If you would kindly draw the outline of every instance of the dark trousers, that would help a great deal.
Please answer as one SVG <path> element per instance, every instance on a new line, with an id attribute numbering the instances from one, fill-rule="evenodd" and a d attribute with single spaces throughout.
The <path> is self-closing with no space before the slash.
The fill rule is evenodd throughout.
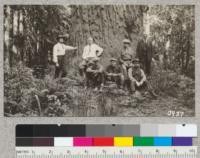
<path id="1" fill-rule="evenodd" d="M 60 78 L 64 76 L 64 71 L 62 67 L 63 66 L 56 66 L 55 77 L 56 78 Z"/>
<path id="2" fill-rule="evenodd" d="M 147 60 L 146 63 L 146 73 L 147 75 L 151 75 L 151 60 Z"/>
<path id="3" fill-rule="evenodd" d="M 58 60 L 59 66 L 56 66 L 55 78 L 60 78 L 65 76 L 66 74 L 65 68 L 64 65 L 65 67 L 64 60 L 64 56 L 58 56 Z"/>
<path id="4" fill-rule="evenodd" d="M 145 59 L 147 58 L 141 58 L 143 59 L 139 59 L 141 63 L 141 67 L 147 75 L 150 75 L 151 73 L 151 60 Z"/>
<path id="5" fill-rule="evenodd" d="M 118 75 L 120 76 L 106 76 L 106 81 L 108 81 L 115 82 L 117 85 L 119 87 L 124 85 L 124 76 L 122 75 Z"/>
<path id="6" fill-rule="evenodd" d="M 99 89 L 104 82 L 104 77 L 103 73 L 98 73 L 86 72 L 86 86 L 89 87 L 93 88 L 98 87 Z"/>

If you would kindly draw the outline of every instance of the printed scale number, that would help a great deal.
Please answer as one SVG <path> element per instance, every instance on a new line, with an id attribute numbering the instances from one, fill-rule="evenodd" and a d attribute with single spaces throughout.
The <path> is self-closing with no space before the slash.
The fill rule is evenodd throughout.
<path id="1" fill-rule="evenodd" d="M 168 147 L 167 148 L 163 147 L 157 148 L 151 147 L 147 148 L 143 147 L 139 148 L 109 148 L 108 150 L 108 147 L 102 148 L 90 148 L 92 147 L 86 148 L 73 148 L 69 149 L 68 147 L 62 148 L 46 148 L 42 147 L 38 148 L 38 147 L 34 148 L 30 147 L 31 148 L 23 148 L 17 147 L 16 152 L 16 158 L 197 158 L 197 147 L 175 147 L 177 148 L 171 147 L 172 148 Z"/>

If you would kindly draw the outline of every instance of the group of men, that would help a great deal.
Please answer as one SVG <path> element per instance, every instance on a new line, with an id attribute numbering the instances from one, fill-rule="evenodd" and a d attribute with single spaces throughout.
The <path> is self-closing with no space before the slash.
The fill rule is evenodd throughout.
<path id="1" fill-rule="evenodd" d="M 108 81 L 116 83 L 119 88 L 131 93 L 134 93 L 135 91 L 146 87 L 150 93 L 154 96 L 156 96 L 147 79 L 145 73 L 140 65 L 145 65 L 142 63 L 143 59 L 141 53 L 138 51 L 141 51 L 142 41 L 139 41 L 136 53 L 131 47 L 131 42 L 129 39 L 125 39 L 122 41 L 123 45 L 123 48 L 120 55 L 120 58 L 110 58 L 110 64 L 105 68 L 100 62 L 103 52 L 103 48 L 94 43 L 93 37 L 89 37 L 87 41 L 87 45 L 83 48 L 82 61 L 79 66 L 80 73 L 84 80 L 85 88 L 94 88 L 95 91 L 101 91 L 104 86 Z M 62 36 L 59 37 L 59 42 L 54 46 L 53 51 L 53 61 L 61 72 L 61 65 L 59 65 L 58 56 L 64 55 L 66 50 L 76 50 L 77 47 L 68 46 L 64 44 Z"/>

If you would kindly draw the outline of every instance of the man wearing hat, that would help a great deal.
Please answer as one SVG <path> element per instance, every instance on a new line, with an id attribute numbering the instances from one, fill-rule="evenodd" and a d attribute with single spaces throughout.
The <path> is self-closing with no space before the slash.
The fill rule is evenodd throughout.
<path id="1" fill-rule="evenodd" d="M 128 59 L 133 60 L 131 59 L 135 58 L 136 54 L 131 47 L 131 41 L 128 39 L 124 39 L 123 42 L 123 51 L 122 49 L 120 58 L 122 63 Z"/>
<path id="2" fill-rule="evenodd" d="M 137 90 L 139 90 L 146 87 L 147 89 L 153 97 L 157 97 L 157 96 L 154 92 L 151 85 L 150 84 L 147 80 L 146 76 L 143 70 L 141 69 L 139 60 L 140 59 L 136 58 L 131 62 L 133 62 L 132 66 L 129 70 L 128 73 L 130 81 L 130 89 L 131 93 L 133 93 Z"/>
<path id="3" fill-rule="evenodd" d="M 88 65 L 86 71 L 86 86 L 87 88 L 91 87 L 95 89 L 95 91 L 99 89 L 100 90 L 102 90 L 104 81 L 103 71 L 103 67 L 99 62 L 99 58 L 94 58 L 90 60 L 87 65 Z"/>
<path id="4" fill-rule="evenodd" d="M 65 63 L 63 63 L 65 52 L 66 54 L 66 50 L 77 50 L 77 47 L 75 47 L 69 46 L 64 44 L 64 38 L 68 36 L 69 35 L 59 35 L 57 39 L 58 39 L 58 42 L 54 45 L 53 50 L 53 61 L 56 65 L 56 77 L 60 77 L 58 78 L 62 77 L 62 76 L 64 72 L 64 66 L 63 64 Z"/>
<path id="5" fill-rule="evenodd" d="M 124 78 L 123 73 L 121 68 L 118 64 L 118 60 L 114 58 L 111 58 L 110 61 L 110 65 L 108 65 L 105 72 L 106 76 L 106 80 L 109 81 L 115 82 L 119 88 L 123 88 L 122 87 L 124 84 Z"/>
<path id="6" fill-rule="evenodd" d="M 83 61 L 81 62 L 79 66 L 80 74 L 84 76 L 85 78 L 85 71 L 87 67 L 87 64 L 90 59 L 96 58 L 100 58 L 101 55 L 102 57 L 103 52 L 103 48 L 102 48 L 96 44 L 94 42 L 92 37 L 89 37 L 87 40 L 87 45 L 84 47 L 82 57 Z"/>
<path id="7" fill-rule="evenodd" d="M 148 39 L 146 34 L 143 34 L 137 45 L 136 51 L 136 55 L 139 59 L 142 65 L 142 67 L 147 75 L 150 75 L 151 73 L 151 63 L 154 51 L 154 48 L 152 43 L 152 39 L 149 37 Z"/>
<path id="8" fill-rule="evenodd" d="M 124 88 L 127 87 L 128 89 L 127 85 L 128 81 L 127 83 L 128 79 L 128 69 L 130 68 L 132 59 L 135 58 L 136 54 L 135 53 L 131 47 L 131 41 L 129 39 L 125 39 L 121 42 L 123 42 L 123 48 L 121 52 L 120 59 L 120 63 L 122 68 L 124 79 Z"/>

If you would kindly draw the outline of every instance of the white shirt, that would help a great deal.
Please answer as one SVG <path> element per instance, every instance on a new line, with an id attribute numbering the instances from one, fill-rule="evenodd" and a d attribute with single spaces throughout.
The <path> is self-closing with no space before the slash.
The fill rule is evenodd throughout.
<path id="1" fill-rule="evenodd" d="M 95 58 L 100 56 L 103 52 L 103 48 L 99 47 L 98 45 L 93 43 L 94 44 L 88 45 L 87 44 L 84 48 L 82 58 L 84 59 L 91 58 Z"/>
<path id="2" fill-rule="evenodd" d="M 66 45 L 62 43 L 59 43 L 58 41 L 58 43 L 54 45 L 53 50 L 53 61 L 56 63 L 58 63 L 58 56 L 61 55 L 65 55 L 65 51 L 68 50 L 74 50 L 77 48 L 70 46 Z"/>

